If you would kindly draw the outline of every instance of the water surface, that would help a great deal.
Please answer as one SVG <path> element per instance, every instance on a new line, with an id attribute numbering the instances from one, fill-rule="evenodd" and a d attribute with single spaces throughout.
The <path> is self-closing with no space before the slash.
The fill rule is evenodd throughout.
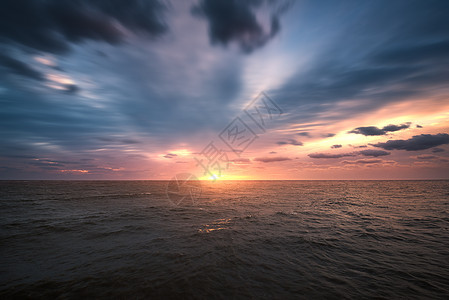
<path id="1" fill-rule="evenodd" d="M 174 206 L 167 200 L 165 192 L 167 181 L 2 181 L 0 185 L 0 298 L 80 298 L 191 298 L 200 299 L 221 298 L 320 298 L 449 298 L 449 181 L 258 181 L 202 182 L 203 193 L 193 206 Z"/>

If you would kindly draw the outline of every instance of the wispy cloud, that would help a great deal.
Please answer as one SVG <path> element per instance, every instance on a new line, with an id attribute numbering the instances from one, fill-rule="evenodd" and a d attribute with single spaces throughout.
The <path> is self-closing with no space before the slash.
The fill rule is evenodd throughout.
<path id="1" fill-rule="evenodd" d="M 290 145 L 299 146 L 303 146 L 303 143 L 300 141 L 298 141 L 294 139 L 288 139 L 285 141 L 280 141 L 276 143 L 279 145 Z"/>
<path id="2" fill-rule="evenodd" d="M 257 161 L 265 163 L 278 162 L 284 161 L 291 160 L 291 158 L 285 157 L 258 157 L 254 158 L 254 161 Z"/>
<path id="3" fill-rule="evenodd" d="M 217 145 L 230 156 L 230 176 L 244 170 L 256 178 L 279 176 L 287 178 L 337 178 L 347 175 L 346 169 L 357 179 L 362 165 L 372 168 L 396 167 L 388 176 L 429 176 L 433 178 L 447 177 L 448 116 L 449 44 L 447 25 L 449 4 L 445 1 L 405 3 L 380 0 L 356 5 L 352 2 L 330 3 L 261 0 L 241 1 L 232 0 L 142 1 L 73 1 L 65 0 L 27 1 L 5 0 L 0 6 L 0 137 L 3 144 L 0 148 L 1 178 L 51 178 L 55 179 L 104 178 L 123 179 L 172 178 L 175 172 L 193 172 L 195 163 L 190 160 L 221 131 L 263 89 L 282 107 L 285 113 L 273 123 L 273 127 L 254 142 L 248 152 L 235 155 L 224 145 Z M 303 163 L 313 166 L 300 172 L 291 172 L 284 169 Z M 387 156 L 399 163 L 372 163 Z M 321 171 L 315 177 L 313 168 Z M 416 151 L 412 158 L 407 151 Z"/>

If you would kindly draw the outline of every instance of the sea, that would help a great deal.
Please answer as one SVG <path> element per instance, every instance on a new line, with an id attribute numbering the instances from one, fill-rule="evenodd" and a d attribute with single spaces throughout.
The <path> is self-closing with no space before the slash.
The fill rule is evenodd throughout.
<path id="1" fill-rule="evenodd" d="M 0 181 L 0 299 L 449 299 L 449 180 L 428 181 L 202 181 L 194 197 L 178 203 L 170 200 L 167 191 L 170 181 Z"/>

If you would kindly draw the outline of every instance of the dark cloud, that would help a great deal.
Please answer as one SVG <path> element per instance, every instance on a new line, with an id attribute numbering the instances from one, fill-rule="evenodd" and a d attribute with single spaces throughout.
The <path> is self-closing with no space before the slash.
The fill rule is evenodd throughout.
<path id="1" fill-rule="evenodd" d="M 322 137 L 326 138 L 333 137 L 337 134 L 331 133 L 326 133 L 328 134 L 323 134 Z"/>
<path id="2" fill-rule="evenodd" d="M 433 151 L 431 152 L 435 153 L 444 152 L 445 150 L 441 148 L 435 148 L 431 150 Z"/>
<path id="3" fill-rule="evenodd" d="M 347 145 L 354 148 L 366 148 L 369 146 L 365 145 L 362 145 L 356 146 L 349 144 Z"/>
<path id="4" fill-rule="evenodd" d="M 273 151 L 269 152 L 269 154 L 277 154 L 277 152 L 276 151 Z"/>
<path id="5" fill-rule="evenodd" d="M 423 150 L 435 147 L 446 144 L 449 144 L 449 134 L 443 133 L 433 135 L 431 134 L 426 134 L 416 135 L 411 138 L 407 140 L 390 140 L 384 143 L 373 144 L 373 146 L 382 148 L 386 150 L 397 150 L 416 151 Z"/>
<path id="6" fill-rule="evenodd" d="M 33 79 L 38 80 L 43 80 L 43 75 L 39 72 L 35 70 L 31 67 L 21 61 L 18 60 L 5 54 L 0 54 L 0 68 L 4 67 L 8 71 L 12 73 Z"/>
<path id="7" fill-rule="evenodd" d="M 254 161 L 259 161 L 264 163 L 277 162 L 289 160 L 291 160 L 291 158 L 285 157 L 257 157 L 259 158 L 255 158 Z"/>
<path id="8" fill-rule="evenodd" d="M 409 122 L 404 124 L 399 125 L 395 125 L 391 124 L 383 127 L 382 130 L 384 130 L 386 132 L 393 132 L 398 131 L 400 130 L 409 128 L 411 123 Z"/>
<path id="9" fill-rule="evenodd" d="M 376 157 L 390 155 L 391 153 L 386 151 L 380 150 L 369 149 L 365 150 L 359 151 L 359 155 L 360 154 L 364 156 L 369 156 Z"/>
<path id="10" fill-rule="evenodd" d="M 303 146 L 303 143 L 300 141 L 298 141 L 294 139 L 289 139 L 286 141 L 280 141 L 276 143 L 279 145 L 288 145 Z"/>
<path id="11" fill-rule="evenodd" d="M 273 1 L 253 0 L 247 0 L 243 1 L 235 0 L 200 0 L 198 4 L 192 7 L 192 11 L 193 15 L 206 18 L 209 23 L 209 33 L 212 44 L 218 44 L 227 45 L 232 42 L 236 42 L 244 52 L 248 53 L 258 48 L 263 46 L 279 32 L 280 28 L 280 23 L 279 16 L 288 7 L 288 2 L 285 2 L 276 8 L 271 8 L 271 12 L 270 29 L 266 31 L 257 19 L 256 10 L 262 6 L 265 2 L 273 4 Z"/>
<path id="12" fill-rule="evenodd" d="M 319 159 L 324 158 L 324 159 L 331 158 L 338 158 L 355 156 L 358 154 L 356 153 L 342 153 L 338 154 L 320 153 L 313 153 L 307 155 L 311 158 L 315 158 Z"/>
<path id="13" fill-rule="evenodd" d="M 66 91 L 64 91 L 68 94 L 73 94 L 77 93 L 80 89 L 77 85 L 73 84 L 67 84 L 69 85 L 65 85 Z"/>
<path id="14" fill-rule="evenodd" d="M 90 1 L 84 0 L 56 0 L 38 1 L 16 0 L 7 0 L 2 2 L 0 12 L 0 42 L 14 43 L 33 49 L 55 53 L 62 53 L 68 51 L 70 42 L 80 42 L 84 40 L 94 40 L 107 42 L 113 44 L 122 41 L 124 34 L 118 24 L 131 31 L 156 36 L 164 32 L 166 28 L 161 17 L 165 7 L 159 0 L 139 1 L 141 0 L 123 1 L 114 0 L 110 1 L 94 0 Z"/>
<path id="15" fill-rule="evenodd" d="M 384 135 L 388 133 L 389 132 L 393 132 L 409 128 L 411 123 L 404 123 L 406 124 L 396 125 L 391 124 L 386 126 L 385 126 L 381 129 L 377 127 L 373 126 L 361 127 L 356 128 L 348 132 L 349 133 L 361 134 L 367 136 L 373 136 Z"/>
<path id="16" fill-rule="evenodd" d="M 310 137 L 310 136 L 309 132 L 300 132 L 298 133 L 297 134 L 297 135 L 306 137 Z"/>
<path id="17" fill-rule="evenodd" d="M 367 136 L 383 135 L 387 133 L 385 131 L 374 126 L 368 126 L 366 127 L 359 127 L 352 130 L 347 133 L 351 133 L 360 134 Z"/>
<path id="18" fill-rule="evenodd" d="M 418 124 L 417 123 L 416 128 L 423 128 L 423 126 L 422 126 Z"/>
<path id="19" fill-rule="evenodd" d="M 177 154 L 169 153 L 165 155 L 162 157 L 168 158 L 172 158 L 177 157 Z"/>
<path id="20" fill-rule="evenodd" d="M 332 145 L 331 148 L 336 149 L 336 148 L 340 148 L 343 146 L 340 144 L 335 144 L 337 145 Z"/>

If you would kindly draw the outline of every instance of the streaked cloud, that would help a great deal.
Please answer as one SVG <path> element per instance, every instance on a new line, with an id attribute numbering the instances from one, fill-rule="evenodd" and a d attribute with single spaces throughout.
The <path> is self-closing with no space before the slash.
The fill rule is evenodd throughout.
<path id="1" fill-rule="evenodd" d="M 26 77 L 32 79 L 42 81 L 44 76 L 38 71 L 34 69 L 25 63 L 19 60 L 9 56 L 5 54 L 0 54 L 0 67 L 1 67 L 14 74 Z"/>
<path id="2" fill-rule="evenodd" d="M 257 161 L 265 163 L 279 162 L 284 161 L 291 160 L 291 158 L 286 157 L 282 157 L 278 156 L 280 157 L 258 157 L 254 158 L 254 161 Z"/>
<path id="3" fill-rule="evenodd" d="M 336 158 L 348 157 L 357 155 L 357 153 L 342 153 L 338 154 L 320 153 L 312 153 L 307 155 L 311 158 L 321 159 Z"/>
<path id="4" fill-rule="evenodd" d="M 34 50 L 56 53 L 61 53 L 69 51 L 71 43 L 77 43 L 86 40 L 94 40 L 115 44 L 122 41 L 126 35 L 123 29 L 138 33 L 148 34 L 154 36 L 164 33 L 167 28 L 164 22 L 163 14 L 167 7 L 161 2 L 157 0 L 142 1 L 134 0 L 123 2 L 115 1 L 111 3 L 104 1 L 88 1 L 80 0 L 76 1 L 64 0 L 35 1 L 11 0 L 2 1 L 0 12 L 0 27 L 5 29 L 0 30 L 0 37 L 4 40 L 16 43 Z"/>
<path id="5" fill-rule="evenodd" d="M 285 141 L 278 141 L 277 144 L 280 145 L 290 145 L 299 146 L 303 146 L 303 143 L 300 141 L 298 141 L 294 139 L 288 139 Z"/>
<path id="6" fill-rule="evenodd" d="M 140 1 L 57 0 L 41 1 L 8 0 L 0 4 L 0 139 L 0 159 L 1 179 L 171 179 L 176 172 L 195 172 L 197 165 L 193 159 L 212 141 L 230 157 L 227 178 L 331 179 L 346 178 L 447 178 L 449 119 L 448 23 L 449 5 L 447 1 L 422 2 L 386 1 L 359 3 L 344 1 L 338 3 L 309 1 L 232 0 Z M 242 110 L 262 89 L 285 111 L 264 133 L 256 126 L 257 139 L 245 152 L 235 154 L 216 137 L 235 117 L 245 115 Z M 255 125 L 246 117 L 248 127 Z"/>
<path id="7" fill-rule="evenodd" d="M 380 159 L 359 159 L 357 160 L 351 161 L 345 160 L 340 163 L 345 164 L 362 164 L 360 165 L 375 164 L 384 163 L 384 161 Z"/>

